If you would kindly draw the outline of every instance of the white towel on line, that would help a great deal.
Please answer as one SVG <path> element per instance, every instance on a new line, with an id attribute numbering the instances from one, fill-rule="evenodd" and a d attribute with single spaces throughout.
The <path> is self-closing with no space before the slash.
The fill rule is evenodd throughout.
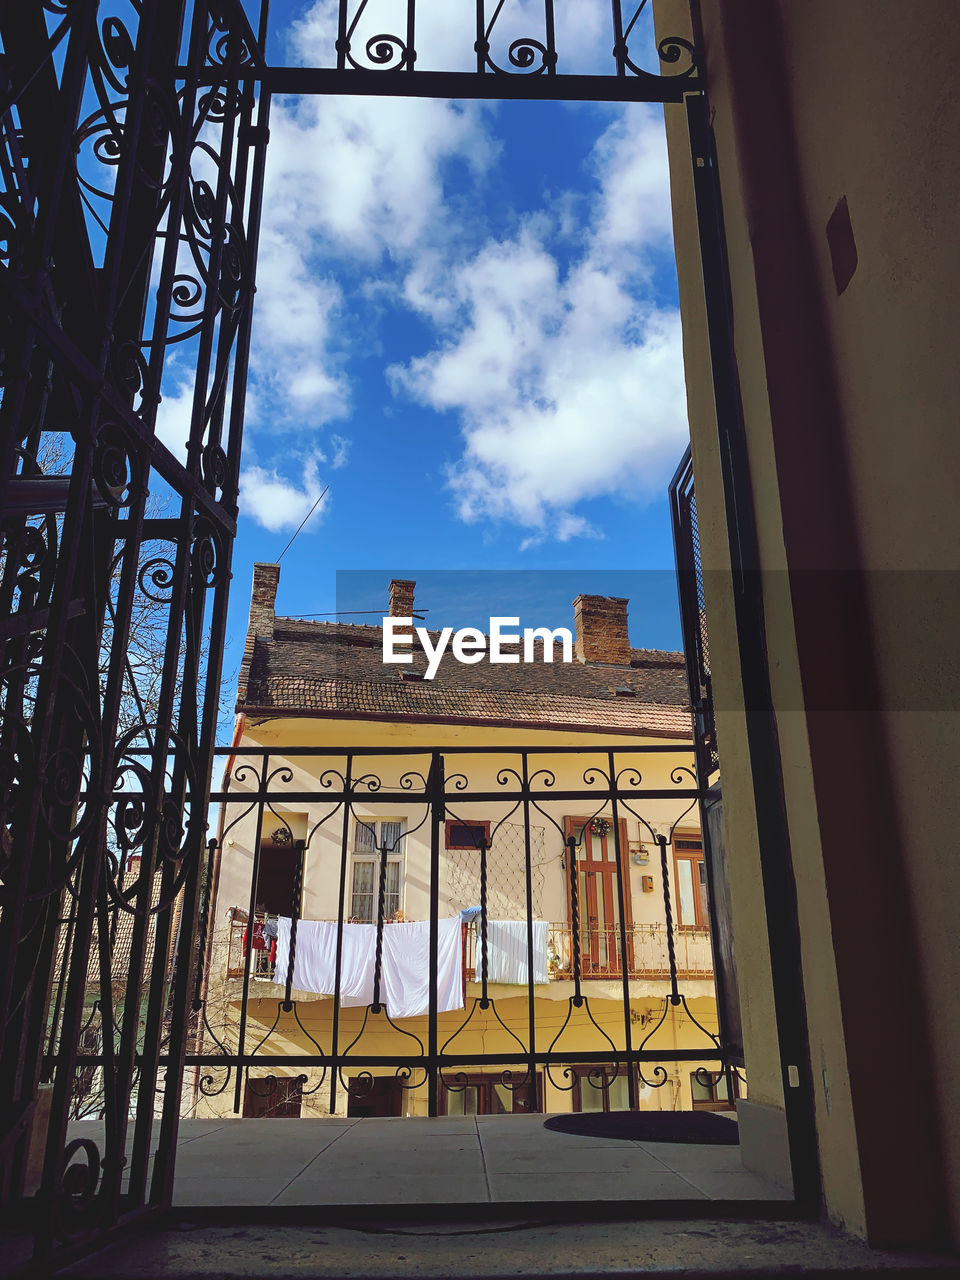
<path id="1" fill-rule="evenodd" d="M 392 1018 L 417 1017 L 429 1012 L 429 922 L 390 923 L 384 926 L 381 983 L 381 999 Z M 337 922 L 301 920 L 298 924 L 292 983 L 294 990 L 327 995 L 335 990 Z M 376 936 L 375 924 L 344 923 L 340 997 L 342 1007 L 367 1006 L 373 1001 Z M 438 1010 L 442 1012 L 464 1007 L 460 918 L 438 921 Z M 274 981 L 282 986 L 286 983 L 292 920 L 280 916 Z"/>
<path id="2" fill-rule="evenodd" d="M 527 921 L 498 921 L 490 920 L 487 924 L 489 947 L 488 982 L 526 985 L 528 981 Z M 534 919 L 532 926 L 534 972 L 533 981 L 535 985 L 546 984 L 550 982 L 547 963 L 548 922 Z M 480 979 L 483 953 L 483 941 L 478 920 L 477 926 L 476 975 Z"/>

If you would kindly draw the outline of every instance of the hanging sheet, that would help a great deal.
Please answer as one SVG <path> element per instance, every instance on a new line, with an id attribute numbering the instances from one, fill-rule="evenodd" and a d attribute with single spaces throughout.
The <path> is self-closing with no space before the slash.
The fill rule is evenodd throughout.
<path id="1" fill-rule="evenodd" d="M 418 1017 L 429 1012 L 429 922 L 389 923 L 384 926 L 381 983 L 381 999 L 392 1018 Z M 298 922 L 292 989 L 323 995 L 333 994 L 336 984 L 337 922 L 302 920 Z M 344 923 L 339 1002 L 345 1007 L 365 1006 L 373 1002 L 376 937 L 376 924 Z M 442 1012 L 463 1008 L 461 926 L 459 918 L 438 921 L 438 1010 Z M 280 916 L 274 981 L 283 986 L 286 982 L 292 921 Z"/>
<path id="2" fill-rule="evenodd" d="M 488 982 L 526 985 L 528 981 L 527 921 L 500 921 L 490 920 L 487 925 L 489 945 Z M 548 922 L 534 919 L 532 926 L 534 970 L 533 982 L 536 986 L 550 982 L 547 961 Z M 478 923 L 477 932 L 476 973 L 480 977 L 483 952 L 483 941 Z"/>

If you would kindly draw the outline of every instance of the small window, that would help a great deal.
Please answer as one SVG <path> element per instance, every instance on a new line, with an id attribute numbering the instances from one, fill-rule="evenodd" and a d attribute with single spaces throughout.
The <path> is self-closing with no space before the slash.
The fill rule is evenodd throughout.
<path id="1" fill-rule="evenodd" d="M 355 827 L 351 888 L 350 919 L 356 922 L 376 922 L 379 889 L 380 851 L 385 845 L 387 852 L 384 886 L 384 919 L 389 920 L 400 917 L 402 908 L 403 853 L 404 837 L 402 820 L 370 819 L 357 820 Z"/>
<path id="2" fill-rule="evenodd" d="M 577 1112 L 602 1112 L 628 1110 L 630 1106 L 629 1099 L 629 1085 L 627 1067 L 618 1064 L 614 1069 L 608 1064 L 586 1065 L 572 1067 L 577 1076 L 572 1093 L 572 1111 Z"/>
<path id="3" fill-rule="evenodd" d="M 511 1088 L 501 1076 L 485 1073 L 472 1073 L 462 1077 L 458 1074 L 455 1084 L 452 1080 L 449 1085 L 441 1078 L 439 1100 L 441 1113 L 450 1116 L 467 1116 L 542 1112 L 542 1074 L 537 1072 L 534 1080 L 518 1078 Z"/>
<path id="4" fill-rule="evenodd" d="M 705 863 L 703 856 L 702 840 L 699 834 L 676 835 L 673 842 L 675 868 L 678 921 L 680 928 L 703 930 L 709 928 L 708 894 Z"/>
<path id="5" fill-rule="evenodd" d="M 739 1095 L 737 1073 L 731 1073 L 733 1088 L 733 1098 L 731 1099 L 728 1084 L 728 1077 L 724 1072 L 703 1071 L 691 1073 L 690 1081 L 692 1104 L 694 1110 L 735 1111 L 735 1100 Z"/>
<path id="6" fill-rule="evenodd" d="M 489 821 L 463 821 L 448 819 L 446 823 L 446 848 L 451 849 L 479 850 L 483 840 L 489 850 L 490 843 L 491 825 Z"/>

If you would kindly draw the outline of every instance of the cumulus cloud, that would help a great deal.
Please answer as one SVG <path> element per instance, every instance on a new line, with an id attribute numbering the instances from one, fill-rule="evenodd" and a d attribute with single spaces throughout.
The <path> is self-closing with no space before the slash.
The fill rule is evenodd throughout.
<path id="1" fill-rule="evenodd" d="M 669 245 L 669 206 L 662 123 L 651 110 L 614 120 L 594 151 L 599 188 L 588 225 L 582 231 L 581 252 L 564 271 L 552 253 L 543 219 L 531 221 L 514 237 L 488 243 L 466 263 L 432 279 L 423 259 L 408 279 L 406 301 L 451 333 L 433 351 L 391 371 L 395 387 L 433 409 L 457 414 L 463 432 L 463 452 L 448 478 L 460 516 L 468 522 L 486 518 L 509 521 L 534 532 L 525 541 L 531 547 L 547 535 L 561 541 L 599 533 L 574 507 L 584 500 L 613 495 L 645 501 L 660 493 L 687 435 L 679 313 L 643 298 L 654 252 Z"/>
<path id="2" fill-rule="evenodd" d="M 243 514 L 254 519 L 271 532 L 279 532 L 286 529 L 295 529 L 309 512 L 324 488 L 318 474 L 318 463 L 323 459 L 313 456 L 305 460 L 302 486 L 281 476 L 277 470 L 254 465 L 247 466 L 240 477 L 240 509 Z M 325 504 L 321 504 L 307 528 L 308 530 L 325 515 Z"/>
<path id="3" fill-rule="evenodd" d="M 488 109 L 481 104 L 422 99 L 341 98 L 317 96 L 279 104 L 272 119 L 268 168 L 271 220 L 277 211 L 287 232 L 306 229 L 335 250 L 372 263 L 385 254 L 407 258 L 427 234 L 443 229 L 443 169 L 455 160 L 479 176 L 497 153 L 487 128 Z"/>

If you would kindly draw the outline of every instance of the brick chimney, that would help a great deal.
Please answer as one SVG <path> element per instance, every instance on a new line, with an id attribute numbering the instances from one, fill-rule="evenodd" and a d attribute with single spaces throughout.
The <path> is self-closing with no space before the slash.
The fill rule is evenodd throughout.
<path id="1" fill-rule="evenodd" d="M 627 612 L 628 599 L 588 595 L 580 595 L 573 602 L 576 632 L 575 653 L 578 660 L 585 663 L 598 663 L 622 666 L 629 666 L 631 661 L 631 649 L 628 637 Z"/>
<path id="2" fill-rule="evenodd" d="M 415 581 L 394 579 L 389 583 L 389 617 L 412 617 L 414 608 L 414 597 Z"/>
<path id="3" fill-rule="evenodd" d="M 272 641 L 274 637 L 275 615 L 275 602 L 280 572 L 280 565 L 257 562 L 254 567 L 248 627 L 238 680 L 237 711 L 241 710 L 247 702 L 251 669 L 256 639 Z"/>
<path id="4" fill-rule="evenodd" d="M 272 641 L 274 635 L 275 613 L 275 603 L 281 567 L 277 564 L 257 562 L 254 567 L 248 630 L 250 636 Z"/>

